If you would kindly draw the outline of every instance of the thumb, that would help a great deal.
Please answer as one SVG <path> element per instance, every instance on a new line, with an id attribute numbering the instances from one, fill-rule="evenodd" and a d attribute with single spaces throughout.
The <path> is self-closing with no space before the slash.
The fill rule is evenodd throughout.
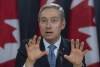
<path id="1" fill-rule="evenodd" d="M 84 50 L 83 52 L 83 56 L 84 55 L 90 50 Z"/>
<path id="2" fill-rule="evenodd" d="M 69 56 L 68 55 L 64 55 L 64 58 L 67 60 L 69 60 Z"/>
<path id="3" fill-rule="evenodd" d="M 25 45 L 26 51 L 28 51 L 28 45 L 27 44 Z"/>
<path id="4" fill-rule="evenodd" d="M 47 51 L 43 51 L 42 53 L 42 57 L 44 55 L 46 55 L 49 53 Z"/>

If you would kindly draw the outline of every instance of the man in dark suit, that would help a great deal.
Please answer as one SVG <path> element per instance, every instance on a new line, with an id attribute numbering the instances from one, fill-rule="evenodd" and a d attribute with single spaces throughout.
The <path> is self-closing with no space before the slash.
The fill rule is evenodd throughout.
<path id="1" fill-rule="evenodd" d="M 84 43 L 85 42 L 83 42 L 79 44 L 79 39 L 77 39 L 75 43 L 73 39 L 72 38 L 71 42 L 67 40 L 62 37 L 61 38 L 60 32 L 61 34 L 61 30 L 65 28 L 65 24 L 64 11 L 62 7 L 56 4 L 50 3 L 51 4 L 47 4 L 43 6 L 40 10 L 38 20 L 39 20 L 39 24 L 41 35 L 41 37 L 37 38 L 36 34 L 31 40 L 30 38 L 30 41 L 25 46 L 20 48 L 18 51 L 18 53 L 16 59 L 16 65 L 14 66 L 19 67 L 83 67 L 81 66 L 86 67 L 85 60 L 84 61 L 84 56 L 87 51 L 88 50 L 84 50 L 83 52 Z M 53 46 L 54 48 L 52 52 L 49 50 L 51 50 L 50 47 Z"/>

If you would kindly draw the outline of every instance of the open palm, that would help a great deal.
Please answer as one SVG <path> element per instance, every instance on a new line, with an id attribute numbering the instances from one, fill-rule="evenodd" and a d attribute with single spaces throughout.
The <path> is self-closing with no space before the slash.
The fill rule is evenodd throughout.
<path id="1" fill-rule="evenodd" d="M 82 64 L 82 61 L 84 56 L 87 51 L 88 50 L 84 50 L 83 52 L 84 43 L 83 41 L 80 45 L 79 43 L 79 39 L 76 40 L 76 44 L 72 38 L 71 43 L 71 52 L 69 56 L 68 55 L 64 55 L 65 58 L 72 63 L 77 65 Z"/>
<path id="2" fill-rule="evenodd" d="M 38 38 L 36 42 L 36 40 L 37 36 L 36 38 L 36 34 L 33 38 L 34 39 L 29 39 L 31 40 L 27 43 L 29 44 L 26 44 L 26 48 L 29 61 L 30 60 L 35 61 L 44 55 L 48 53 L 45 51 L 40 51 L 39 45 L 40 43 L 41 37 Z"/>

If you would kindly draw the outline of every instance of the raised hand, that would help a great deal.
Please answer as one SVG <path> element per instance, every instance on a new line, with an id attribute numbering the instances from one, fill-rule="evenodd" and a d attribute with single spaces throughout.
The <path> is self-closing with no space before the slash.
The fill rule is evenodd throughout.
<path id="1" fill-rule="evenodd" d="M 88 50 L 84 50 L 83 52 L 84 43 L 83 41 L 80 45 L 79 43 L 79 39 L 75 40 L 77 41 L 75 43 L 73 39 L 71 41 L 71 52 L 69 56 L 68 55 L 64 55 L 65 59 L 66 59 L 72 63 L 73 63 L 74 67 L 82 67 L 82 61 L 84 56 L 87 51 Z"/>
<path id="2" fill-rule="evenodd" d="M 37 59 L 38 59 L 44 55 L 47 54 L 47 51 L 40 51 L 39 45 L 40 43 L 41 37 L 38 38 L 38 40 L 36 35 L 32 38 L 34 39 L 29 39 L 31 40 L 27 43 L 29 44 L 26 44 L 27 57 L 28 55 L 26 62 L 26 66 L 30 67 L 27 65 L 30 64 L 33 65 Z M 28 63 L 28 64 L 27 64 L 27 63 Z"/>

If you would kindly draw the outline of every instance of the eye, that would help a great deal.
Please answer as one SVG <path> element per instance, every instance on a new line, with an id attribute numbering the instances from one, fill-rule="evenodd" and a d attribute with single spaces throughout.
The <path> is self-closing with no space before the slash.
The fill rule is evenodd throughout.
<path id="1" fill-rule="evenodd" d="M 51 22 L 53 23 L 57 23 L 59 21 L 56 19 L 52 19 Z"/>
<path id="2" fill-rule="evenodd" d="M 43 23 L 47 21 L 44 19 L 42 19 L 41 22 L 43 22 Z"/>
<path id="3" fill-rule="evenodd" d="M 44 18 L 43 18 L 39 21 L 44 24 L 45 23 L 48 21 Z"/>

